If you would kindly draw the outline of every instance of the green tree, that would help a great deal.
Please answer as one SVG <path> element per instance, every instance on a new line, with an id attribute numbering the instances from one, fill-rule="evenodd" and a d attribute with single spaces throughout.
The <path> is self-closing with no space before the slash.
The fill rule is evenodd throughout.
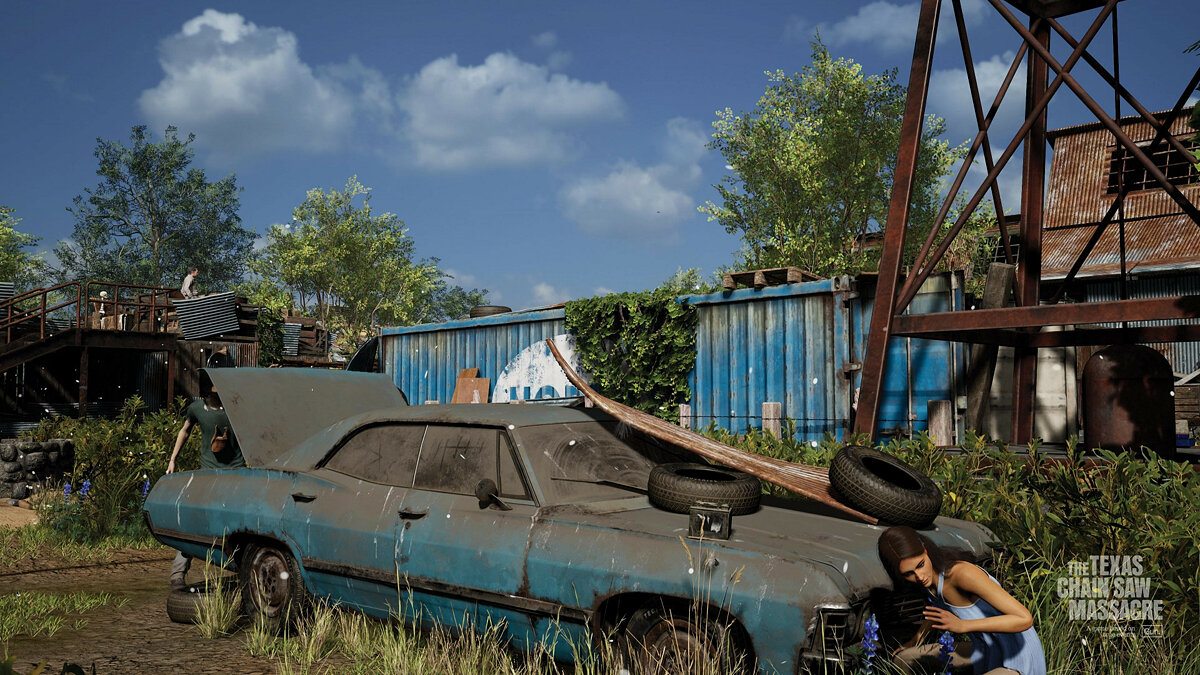
<path id="1" fill-rule="evenodd" d="M 202 270 L 201 283 L 209 289 L 223 289 L 241 278 L 245 272 L 255 235 L 243 227 L 238 216 L 239 192 L 234 175 L 210 183 L 202 169 L 192 167 L 194 134 L 181 141 L 174 127 L 167 127 L 162 141 L 154 143 L 145 126 L 133 126 L 129 145 L 98 138 L 95 153 L 99 166 L 100 184 L 76 197 L 68 209 L 76 220 L 71 240 L 59 245 L 55 251 L 62 264 L 61 275 L 64 279 L 97 279 L 158 286 L 175 286 L 193 264 Z"/>
<path id="2" fill-rule="evenodd" d="M 403 222 L 393 213 L 375 214 L 370 201 L 370 190 L 352 176 L 343 190 L 309 189 L 305 201 L 293 210 L 293 223 L 273 226 L 266 235 L 266 245 L 252 263 L 261 297 L 279 297 L 280 289 L 298 310 L 310 313 L 340 335 L 338 348 L 351 352 L 364 332 L 372 336 L 381 325 L 405 325 L 444 317 L 430 307 L 438 299 L 452 295 L 436 260 L 414 260 L 414 244 Z M 456 306 L 447 301 L 445 311 L 457 311 Z M 481 297 L 487 292 L 472 291 Z"/>
<path id="3" fill-rule="evenodd" d="M 770 84 L 752 112 L 735 115 L 730 108 L 718 112 L 710 148 L 720 151 L 733 172 L 714 187 L 721 196 L 721 205 L 710 201 L 698 209 L 744 240 L 738 264 L 750 268 L 794 265 L 823 276 L 858 273 L 877 264 L 879 249 L 862 245 L 864 235 L 883 228 L 892 184 L 906 93 L 892 69 L 880 75 L 865 75 L 861 65 L 845 58 L 834 59 L 819 39 L 812 41 L 812 62 L 799 73 L 767 72 Z M 943 177 L 965 152 L 938 138 L 945 132 L 944 120 L 928 114 L 924 125 L 909 227 L 927 232 L 940 204 Z"/>
<path id="4" fill-rule="evenodd" d="M 32 234 L 20 232 L 16 228 L 21 220 L 13 215 L 14 210 L 0 205 L 0 281 L 10 281 L 15 283 L 18 288 L 40 285 L 49 272 L 49 268 L 40 255 L 27 250 L 35 246 L 42 239 Z"/>

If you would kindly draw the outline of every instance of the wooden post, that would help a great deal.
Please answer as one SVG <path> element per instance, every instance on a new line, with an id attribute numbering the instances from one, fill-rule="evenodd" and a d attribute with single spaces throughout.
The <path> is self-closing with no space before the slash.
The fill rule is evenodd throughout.
<path id="1" fill-rule="evenodd" d="M 172 349 L 166 352 L 167 378 L 166 396 L 167 400 L 166 403 L 168 407 L 174 404 L 176 370 L 176 351 L 177 347 L 174 344 Z"/>
<path id="2" fill-rule="evenodd" d="M 762 405 L 762 429 L 772 434 L 776 438 L 780 438 L 781 432 L 782 406 L 780 402 L 764 402 Z"/>
<path id="3" fill-rule="evenodd" d="M 928 424 L 928 432 L 935 445 L 941 447 L 954 445 L 953 432 L 953 403 L 948 400 L 929 400 L 927 404 Z"/>
<path id="4" fill-rule="evenodd" d="M 998 347 L 996 345 L 976 344 L 971 346 L 967 377 L 967 411 L 965 427 L 979 433 L 983 431 L 990 399 L 991 386 L 995 371 Z M 993 263 L 989 267 L 985 283 L 984 293 L 979 309 L 995 309 L 1005 307 L 1009 292 L 1015 278 L 1015 266 L 1001 263 Z M 1007 236 L 1007 232 L 1003 230 L 1001 236 Z"/>
<path id="5" fill-rule="evenodd" d="M 78 414 L 81 419 L 86 418 L 88 389 L 89 348 L 85 345 L 81 349 L 78 384 Z"/>
<path id="6" fill-rule="evenodd" d="M 679 404 L 678 408 L 679 422 L 679 426 L 686 429 L 691 429 L 691 421 L 692 413 L 690 404 Z"/>

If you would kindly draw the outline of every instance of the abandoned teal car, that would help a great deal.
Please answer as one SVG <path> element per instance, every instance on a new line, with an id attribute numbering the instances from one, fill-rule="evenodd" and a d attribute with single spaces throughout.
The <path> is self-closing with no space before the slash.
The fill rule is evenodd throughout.
<path id="1" fill-rule="evenodd" d="M 517 649 L 544 645 L 565 661 L 599 650 L 653 669 L 651 660 L 691 649 L 763 674 L 819 672 L 850 659 L 866 619 L 874 612 L 885 634 L 910 629 L 920 620 L 923 597 L 896 593 L 875 551 L 881 527 L 854 521 L 818 504 L 762 498 L 740 508 L 713 507 L 723 528 L 695 529 L 696 509 L 681 514 L 659 507 L 645 493 L 653 469 L 698 460 L 694 455 L 652 440 L 590 408 L 501 404 L 408 406 L 389 379 L 382 375 L 298 370 L 211 370 L 249 468 L 184 472 L 160 478 L 144 504 L 149 526 L 160 542 L 200 558 L 208 554 L 240 573 L 247 610 L 270 622 L 285 621 L 290 607 L 313 596 L 379 617 L 397 616 L 410 623 L 466 629 L 498 625 Z M 989 533 L 973 523 L 939 517 L 924 533 L 936 542 L 985 558 Z M 731 473 L 703 465 L 686 473 Z"/>

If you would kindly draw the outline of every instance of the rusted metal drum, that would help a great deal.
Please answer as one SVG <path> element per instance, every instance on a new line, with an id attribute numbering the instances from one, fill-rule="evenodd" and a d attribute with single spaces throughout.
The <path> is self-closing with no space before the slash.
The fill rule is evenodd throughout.
<path id="1" fill-rule="evenodd" d="M 1167 359 L 1154 349 L 1140 345 L 1114 345 L 1093 353 L 1083 371 L 1084 412 L 1084 441 L 1088 448 L 1103 448 L 1115 451 L 1137 450 L 1143 446 L 1165 458 L 1175 458 L 1173 372 Z"/>

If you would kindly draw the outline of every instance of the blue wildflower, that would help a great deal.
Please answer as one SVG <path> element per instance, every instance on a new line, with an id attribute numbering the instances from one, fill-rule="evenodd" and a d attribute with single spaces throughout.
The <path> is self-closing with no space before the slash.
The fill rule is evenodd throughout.
<path id="1" fill-rule="evenodd" d="M 869 675 L 873 673 L 873 661 L 875 657 L 880 643 L 878 634 L 879 624 L 873 613 L 867 620 L 864 625 L 865 629 L 864 636 L 861 644 L 866 653 L 865 664 L 865 672 Z"/>
<path id="2" fill-rule="evenodd" d="M 144 503 L 148 495 L 150 488 L 150 483 L 148 479 L 146 479 L 143 484 L 141 492 L 141 496 L 143 503 Z"/>
<path id="3" fill-rule="evenodd" d="M 71 494 L 72 488 L 71 484 L 69 482 L 64 484 L 63 493 L 65 498 L 69 498 Z"/>
<path id="4" fill-rule="evenodd" d="M 79 493 L 79 497 L 81 501 L 86 499 L 89 493 L 92 484 L 90 480 L 85 479 L 80 489 Z"/>
<path id="5" fill-rule="evenodd" d="M 940 647 L 938 655 L 939 661 L 943 663 L 942 674 L 949 673 L 951 666 L 951 661 L 955 648 L 955 641 L 953 636 L 948 630 L 941 635 L 938 640 Z"/>

